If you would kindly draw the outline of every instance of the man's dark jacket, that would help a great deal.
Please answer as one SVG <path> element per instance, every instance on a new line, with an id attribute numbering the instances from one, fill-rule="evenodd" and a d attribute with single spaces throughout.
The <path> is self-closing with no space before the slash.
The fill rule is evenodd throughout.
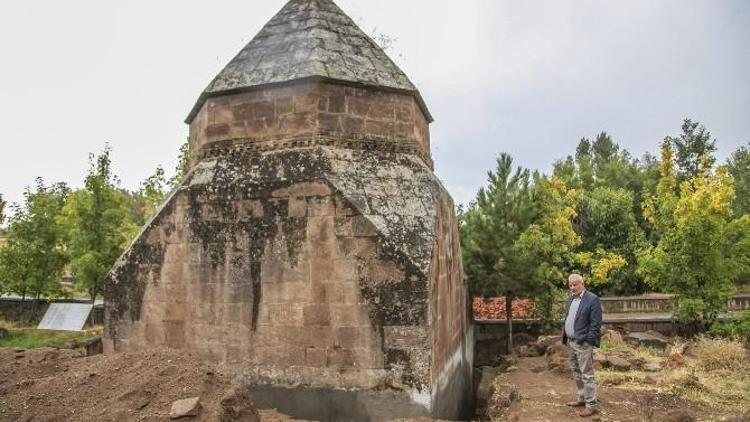
<path id="1" fill-rule="evenodd" d="M 585 290 L 581 299 L 575 319 L 574 326 L 575 337 L 573 340 L 579 342 L 586 342 L 594 346 L 599 347 L 600 343 L 600 331 L 602 323 L 602 307 L 599 297 L 587 290 Z M 568 297 L 563 322 L 563 344 L 567 344 L 568 338 L 565 329 L 565 323 L 572 301 L 572 297 Z"/>

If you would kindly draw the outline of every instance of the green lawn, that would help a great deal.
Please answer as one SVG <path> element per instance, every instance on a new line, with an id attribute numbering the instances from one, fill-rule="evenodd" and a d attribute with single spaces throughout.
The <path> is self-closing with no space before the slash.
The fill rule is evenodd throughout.
<path id="1" fill-rule="evenodd" d="M 79 345 L 83 345 L 83 341 L 93 334 L 87 332 L 40 330 L 31 328 L 15 329 L 11 328 L 9 331 L 9 336 L 0 340 L 0 347 L 11 347 L 28 349 L 46 347 L 64 348 L 69 347 L 72 342 L 76 340 Z"/>

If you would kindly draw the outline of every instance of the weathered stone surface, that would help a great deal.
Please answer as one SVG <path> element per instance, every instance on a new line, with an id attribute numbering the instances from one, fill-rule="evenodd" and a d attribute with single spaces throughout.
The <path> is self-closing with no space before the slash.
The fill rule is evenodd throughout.
<path id="1" fill-rule="evenodd" d="M 628 371 L 632 368 L 632 364 L 628 361 L 620 356 L 614 355 L 607 355 L 607 365 L 611 367 L 616 370 L 623 371 Z"/>
<path id="2" fill-rule="evenodd" d="M 657 363 L 647 363 L 643 365 L 643 370 L 649 372 L 659 372 L 663 369 L 660 367 L 662 366 Z"/>
<path id="3" fill-rule="evenodd" d="M 538 346 L 532 343 L 532 344 L 521 346 L 519 347 L 517 352 L 519 357 L 534 357 L 541 356 L 542 354 Z"/>
<path id="4" fill-rule="evenodd" d="M 545 336 L 538 336 L 536 343 L 540 347 L 538 348 L 546 353 L 547 349 L 552 346 L 558 344 L 562 344 L 562 340 L 560 335 L 549 335 Z"/>
<path id="5" fill-rule="evenodd" d="M 416 89 L 403 72 L 390 60 L 382 49 L 371 39 L 340 9 L 330 0 L 292 0 L 275 16 L 267 24 L 214 79 L 205 90 L 202 98 L 219 93 L 314 77 L 322 77 L 340 81 L 406 91 L 417 93 Z M 294 104 L 294 108 L 326 109 L 334 111 L 341 111 L 346 105 L 340 98 L 324 103 Z M 376 117 L 388 113 L 396 113 L 393 109 L 389 111 L 374 108 L 370 111 Z M 368 110 L 368 102 L 348 106 Z M 245 111 L 256 115 L 265 113 L 262 108 Z M 280 107 L 281 112 L 290 111 L 291 105 L 287 102 Z M 193 112 L 203 103 L 200 99 Z"/>
<path id="6" fill-rule="evenodd" d="M 182 348 L 221 365 L 224 372 L 256 387 L 366 391 L 383 396 L 385 386 L 418 413 L 453 419 L 466 415 L 472 404 L 473 335 L 453 201 L 432 171 L 427 110 L 411 84 L 330 0 L 292 0 L 213 81 L 190 116 L 190 163 L 187 175 L 108 275 L 105 291 L 105 352 L 134 350 L 149 347 Z"/>
<path id="7" fill-rule="evenodd" d="M 593 364 L 595 369 L 602 369 L 603 367 L 607 366 L 607 354 L 601 351 L 601 349 L 595 349 L 593 353 Z"/>
<path id="8" fill-rule="evenodd" d="M 665 350 L 670 344 L 667 340 L 648 333 L 635 332 L 633 333 L 629 333 L 626 338 L 627 342 L 635 346 L 641 346 L 650 347 L 662 350 Z"/>
<path id="9" fill-rule="evenodd" d="M 248 383 L 275 381 L 283 385 L 310 384 L 352 388 L 394 382 L 416 391 L 433 391 L 438 402 L 455 409 L 454 396 L 470 395 L 471 331 L 462 272 L 452 202 L 429 168 L 415 155 L 317 147 L 277 151 L 237 153 L 200 161 L 113 270 L 107 283 L 106 334 L 114 350 L 130 350 L 148 346 L 188 348 L 203 356 L 232 366 L 228 371 L 240 374 Z M 175 244 L 149 234 L 164 231 L 177 217 L 178 208 L 184 225 L 182 239 Z M 402 327 L 400 337 L 378 327 Z M 348 371 L 346 379 L 332 369 Z M 340 335 L 346 328 L 353 336 Z"/>
<path id="10" fill-rule="evenodd" d="M 602 340 L 606 340 L 618 343 L 620 343 L 624 342 L 623 336 L 618 331 L 609 329 L 605 329 L 602 335 Z"/>
<path id="11" fill-rule="evenodd" d="M 200 403 L 200 397 L 191 397 L 193 398 L 188 398 L 174 401 L 172 404 L 169 415 L 171 419 L 177 419 L 186 417 L 195 416 L 199 415 L 202 407 Z"/>
<path id="12" fill-rule="evenodd" d="M 227 422 L 231 421 L 238 422 L 259 422 L 260 418 L 259 413 L 253 405 L 246 388 L 234 387 L 225 394 L 221 401 L 222 412 L 220 418 L 221 422 Z"/>

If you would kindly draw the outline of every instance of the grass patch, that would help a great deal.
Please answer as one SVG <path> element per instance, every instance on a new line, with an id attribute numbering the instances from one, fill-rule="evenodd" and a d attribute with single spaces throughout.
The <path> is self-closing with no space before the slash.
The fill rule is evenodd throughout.
<path id="1" fill-rule="evenodd" d="M 0 347 L 9 347 L 29 349 L 45 347 L 64 348 L 70 347 L 72 343 L 82 344 L 85 339 L 92 335 L 87 332 L 40 330 L 30 328 L 16 329 L 10 328 L 8 337 L 0 339 Z"/>
<path id="2" fill-rule="evenodd" d="M 737 340 L 701 337 L 697 342 L 695 346 L 694 353 L 703 369 L 709 371 L 726 369 L 727 370 L 735 370 L 750 369 L 750 357 L 742 342 Z"/>
<path id="3" fill-rule="evenodd" d="M 613 352 L 619 353 L 638 358 L 643 358 L 646 362 L 651 363 L 661 362 L 664 352 L 650 347 L 635 347 L 625 342 L 618 342 L 607 340 L 602 340 L 600 347 L 601 351 L 606 353 Z"/>

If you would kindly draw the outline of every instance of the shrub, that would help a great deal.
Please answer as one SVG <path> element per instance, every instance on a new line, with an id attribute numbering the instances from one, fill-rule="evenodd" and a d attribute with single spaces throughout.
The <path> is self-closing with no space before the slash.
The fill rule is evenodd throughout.
<path id="1" fill-rule="evenodd" d="M 750 368 L 748 352 L 740 341 L 731 339 L 700 337 L 697 342 L 693 352 L 699 361 L 699 365 L 706 370 L 731 369 L 745 369 Z"/>
<path id="2" fill-rule="evenodd" d="M 728 320 L 719 321 L 712 325 L 710 332 L 713 335 L 727 338 L 738 339 L 750 342 L 750 311 L 743 311 L 740 315 Z"/>

